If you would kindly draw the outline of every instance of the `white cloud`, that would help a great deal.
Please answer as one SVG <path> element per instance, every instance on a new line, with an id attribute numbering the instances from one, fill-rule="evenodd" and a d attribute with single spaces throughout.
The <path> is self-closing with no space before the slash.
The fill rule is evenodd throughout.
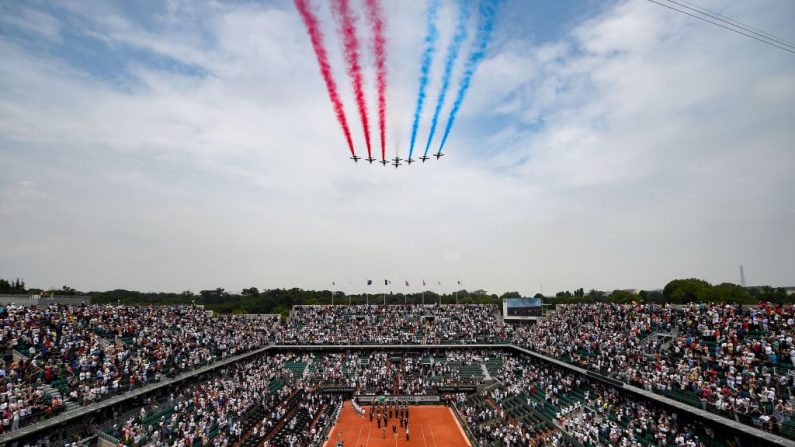
<path id="1" fill-rule="evenodd" d="M 57 19 L 50 15 L 37 10 L 17 5 L 6 4 L 0 6 L 0 25 L 5 26 L 10 26 L 19 30 L 36 34 L 50 41 L 56 41 L 60 40 L 61 27 Z"/>

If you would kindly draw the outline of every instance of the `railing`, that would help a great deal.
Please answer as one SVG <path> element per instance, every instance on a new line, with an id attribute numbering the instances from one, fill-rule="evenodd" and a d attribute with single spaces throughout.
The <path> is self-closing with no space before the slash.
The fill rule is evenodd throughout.
<path id="1" fill-rule="evenodd" d="M 105 432 L 115 425 L 119 425 L 120 422 L 123 422 L 140 415 L 140 408 L 134 408 L 111 420 L 110 420 L 101 426 L 100 431 Z M 173 399 L 169 399 L 165 401 L 149 407 L 145 412 L 144 418 L 158 412 L 169 406 L 175 406 L 185 400 L 185 398 L 181 396 Z"/>
<path id="2" fill-rule="evenodd" d="M 16 304 L 19 305 L 29 305 L 46 306 L 52 304 L 79 305 L 84 304 L 91 304 L 91 296 L 60 296 L 44 297 L 36 295 L 18 294 L 0 294 L 0 305 Z"/>
<path id="3" fill-rule="evenodd" d="M 339 402 L 336 407 L 333 415 L 330 421 L 326 425 L 322 431 L 322 435 L 316 439 L 319 439 L 313 443 L 313 447 L 319 447 L 324 444 L 328 437 L 332 427 L 336 426 L 338 420 L 344 404 L 343 402 Z"/>
<path id="4" fill-rule="evenodd" d="M 115 446 L 121 444 L 120 440 L 102 431 L 97 430 L 96 434 L 98 439 L 98 444 L 99 446 L 101 442 L 109 443 L 111 445 Z"/>
<path id="5" fill-rule="evenodd" d="M 479 447 L 475 440 L 474 436 L 471 432 L 467 423 L 463 419 L 455 402 L 451 401 L 453 412 L 459 424 L 463 430 L 465 435 L 472 446 L 473 447 Z"/>
<path id="6" fill-rule="evenodd" d="M 15 349 L 12 349 L 12 355 L 15 361 L 16 360 L 22 360 L 27 361 L 28 359 L 28 357 L 24 354 L 20 352 Z"/>

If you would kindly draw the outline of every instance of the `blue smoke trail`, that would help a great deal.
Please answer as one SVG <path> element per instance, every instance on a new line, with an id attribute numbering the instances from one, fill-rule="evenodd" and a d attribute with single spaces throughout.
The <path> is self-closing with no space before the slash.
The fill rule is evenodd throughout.
<path id="1" fill-rule="evenodd" d="M 458 112 L 465 96 L 470 86 L 471 80 L 479 64 L 484 57 L 493 30 L 497 7 L 500 0 L 481 0 L 479 7 L 479 22 L 477 34 L 474 41 L 474 46 L 466 62 L 465 67 L 455 101 L 454 101 L 442 139 L 438 151 L 440 154 L 444 147 Z"/>
<path id="2" fill-rule="evenodd" d="M 459 0 L 459 14 L 457 20 L 456 30 L 452 40 L 448 47 L 447 57 L 443 74 L 441 89 L 436 104 L 426 145 L 423 156 L 427 156 L 438 122 L 438 118 L 446 96 L 447 90 L 449 89 L 452 70 L 458 57 L 462 43 L 467 38 L 467 24 L 470 16 L 469 11 L 469 4 L 468 0 Z"/>
<path id="3" fill-rule="evenodd" d="M 436 24 L 440 0 L 431 0 L 428 7 L 427 16 L 427 28 L 426 35 L 424 39 L 425 46 L 422 56 L 421 72 L 419 82 L 419 88 L 416 107 L 413 120 L 409 156 L 410 159 L 415 145 L 419 121 L 425 98 L 429 72 L 434 54 L 436 50 L 436 42 L 438 38 L 438 30 Z"/>

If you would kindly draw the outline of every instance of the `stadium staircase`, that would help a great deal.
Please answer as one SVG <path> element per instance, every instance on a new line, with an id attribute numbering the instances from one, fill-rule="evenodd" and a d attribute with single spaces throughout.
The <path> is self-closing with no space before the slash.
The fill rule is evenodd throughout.
<path id="1" fill-rule="evenodd" d="M 275 424 L 270 432 L 265 436 L 265 440 L 270 441 L 275 439 L 289 420 L 291 419 L 297 408 L 299 403 L 303 396 L 303 392 L 296 390 L 287 400 L 286 407 L 289 409 L 281 419 Z"/>
<path id="2" fill-rule="evenodd" d="M 74 402 L 64 399 L 59 390 L 55 389 L 51 385 L 47 384 L 43 384 L 41 388 L 47 401 L 51 401 L 52 399 L 57 398 L 61 399 L 63 406 L 65 412 L 71 411 L 80 408 L 80 406 Z"/>
<path id="3" fill-rule="evenodd" d="M 302 374 L 303 379 L 305 379 L 309 376 L 310 372 L 313 368 L 313 366 L 314 356 L 310 356 L 308 361 L 306 363 L 304 370 Z"/>
<path id="4" fill-rule="evenodd" d="M 243 435 L 240 440 L 236 445 L 238 447 L 255 447 L 261 444 L 264 440 L 265 436 L 260 434 L 254 435 L 253 430 L 258 422 L 262 420 L 266 415 L 266 410 L 262 404 L 255 405 L 246 412 L 241 419 L 241 431 Z"/>
<path id="5" fill-rule="evenodd" d="M 285 368 L 290 371 L 295 378 L 303 378 L 307 365 L 305 362 L 302 362 L 289 362 L 285 363 Z"/>
<path id="6" fill-rule="evenodd" d="M 492 379 L 490 372 L 484 363 L 480 363 L 480 364 L 484 379 L 487 381 L 491 381 Z"/>

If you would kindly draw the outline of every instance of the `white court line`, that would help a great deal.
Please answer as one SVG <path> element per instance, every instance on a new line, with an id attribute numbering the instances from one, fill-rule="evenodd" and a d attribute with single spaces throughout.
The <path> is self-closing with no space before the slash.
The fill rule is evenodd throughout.
<path id="1" fill-rule="evenodd" d="M 367 441 L 367 442 L 366 446 L 369 446 L 370 435 L 371 427 L 372 429 L 372 424 L 369 424 L 368 428 Z"/>
<path id="2" fill-rule="evenodd" d="M 424 427 L 421 425 L 420 425 L 423 436 L 424 446 L 427 447 L 427 441 L 425 435 Z"/>
<path id="3" fill-rule="evenodd" d="M 434 447 L 436 447 L 437 444 L 436 443 L 434 434 L 432 429 L 430 425 L 429 424 L 425 424 L 429 426 L 429 430 L 431 433 L 433 441 Z"/>
<path id="4" fill-rule="evenodd" d="M 450 415 L 452 419 L 455 423 L 463 439 L 465 440 L 467 447 L 471 447 L 471 444 L 458 419 L 455 415 L 452 409 L 448 407 L 448 410 Z"/>
<path id="5" fill-rule="evenodd" d="M 361 435 L 361 433 L 364 427 L 364 425 L 363 423 L 360 427 L 360 429 L 359 433 L 357 437 L 356 444 L 354 445 L 358 446 L 360 445 L 359 442 Z"/>

